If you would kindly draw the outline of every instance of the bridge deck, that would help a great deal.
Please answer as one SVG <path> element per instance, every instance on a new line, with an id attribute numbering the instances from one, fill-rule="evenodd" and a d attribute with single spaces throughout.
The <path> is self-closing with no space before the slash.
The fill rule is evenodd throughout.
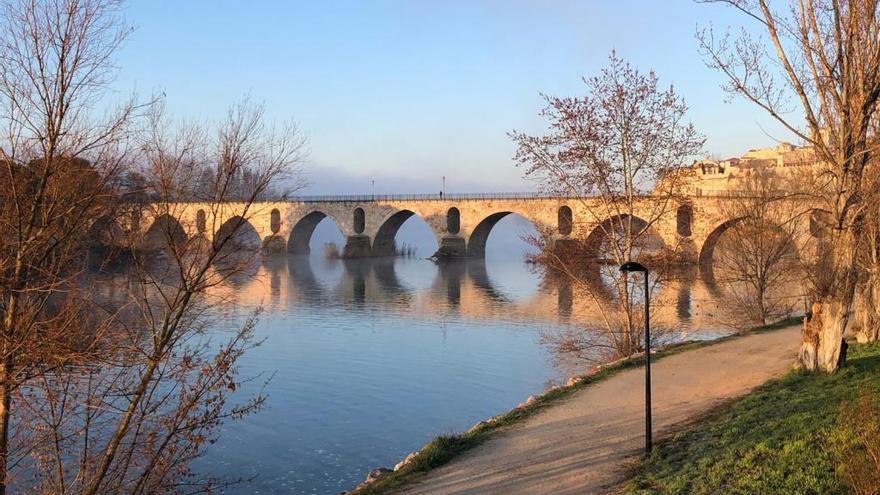
<path id="1" fill-rule="evenodd" d="M 343 202 L 409 201 L 435 201 L 439 200 L 458 201 L 502 200 L 533 199 L 596 199 L 599 195 L 564 194 L 547 192 L 493 192 L 491 193 L 433 193 L 397 194 L 353 195 L 299 195 L 284 198 L 280 201 L 304 202 L 309 203 Z M 728 191 L 728 192 L 708 194 L 697 194 L 692 197 L 715 198 L 747 197 L 750 193 L 746 191 Z M 650 198 L 649 194 L 641 197 Z"/>

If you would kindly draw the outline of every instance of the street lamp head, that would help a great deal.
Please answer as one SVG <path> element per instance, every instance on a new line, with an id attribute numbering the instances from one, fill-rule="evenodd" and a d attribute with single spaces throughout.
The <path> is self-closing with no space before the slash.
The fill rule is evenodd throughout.
<path id="1" fill-rule="evenodd" d="M 631 261 L 628 261 L 619 267 L 620 272 L 647 272 L 648 270 L 647 268 L 639 263 Z"/>

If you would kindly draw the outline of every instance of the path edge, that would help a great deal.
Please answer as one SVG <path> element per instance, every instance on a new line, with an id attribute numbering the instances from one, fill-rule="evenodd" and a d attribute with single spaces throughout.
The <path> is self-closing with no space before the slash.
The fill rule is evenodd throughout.
<path id="1" fill-rule="evenodd" d="M 520 424 L 541 412 L 564 401 L 585 388 L 609 378 L 622 371 L 643 366 L 643 352 L 632 356 L 596 367 L 590 373 L 572 379 L 568 385 L 551 387 L 538 396 L 531 396 L 527 401 L 508 411 L 479 422 L 464 432 L 438 436 L 400 462 L 394 471 L 386 472 L 370 483 L 362 483 L 351 491 L 342 493 L 348 495 L 381 495 L 391 493 L 421 479 L 435 469 L 445 465 L 488 440 L 494 435 L 514 425 Z M 686 341 L 665 346 L 651 352 L 652 361 L 689 351 L 707 347 L 756 334 L 788 328 L 802 323 L 802 315 L 782 319 L 773 323 L 730 335 L 710 340 Z"/>

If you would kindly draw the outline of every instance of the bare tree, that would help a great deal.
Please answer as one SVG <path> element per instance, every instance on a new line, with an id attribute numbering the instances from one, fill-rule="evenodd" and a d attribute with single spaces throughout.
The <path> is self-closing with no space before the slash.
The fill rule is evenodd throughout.
<path id="1" fill-rule="evenodd" d="M 617 265 L 638 258 L 647 259 L 649 241 L 658 222 L 677 208 L 687 180 L 687 165 L 702 147 L 704 139 L 686 119 L 687 106 L 671 87 L 662 89 L 655 73 L 642 74 L 612 53 L 607 67 L 597 76 L 583 80 L 587 90 L 586 96 L 562 98 L 545 96 L 547 106 L 540 114 L 549 121 L 549 134 L 534 137 L 517 131 L 511 134 L 518 147 L 515 159 L 526 168 L 525 176 L 541 179 L 544 190 L 566 195 L 597 198 L 599 203 L 583 209 L 591 218 L 580 219 L 582 244 L 597 259 L 615 264 L 608 274 L 617 288 L 617 295 L 612 304 L 599 304 L 606 335 L 617 349 L 615 354 L 628 355 L 640 350 L 642 326 L 638 321 L 639 309 L 631 305 L 631 284 L 617 272 Z M 574 278 L 582 278 L 558 253 L 547 252 L 544 259 L 556 268 L 567 272 Z M 583 231 L 590 225 L 596 234 L 589 237 Z M 589 284 L 583 284 L 594 296 L 599 297 Z"/>
<path id="2" fill-rule="evenodd" d="M 295 125 L 275 130 L 265 124 L 262 108 L 245 101 L 233 107 L 213 135 L 202 126 L 190 124 L 171 125 L 159 111 L 153 116 L 145 145 L 147 164 L 144 173 L 158 201 L 149 204 L 153 218 L 179 218 L 191 204 L 177 201 L 179 197 L 192 197 L 196 189 L 204 190 L 202 164 L 218 163 L 215 183 L 198 206 L 206 209 L 207 232 L 214 232 L 214 239 L 183 236 L 169 221 L 161 229 L 163 255 L 157 260 L 154 253 L 135 249 L 129 291 L 128 315 L 119 321 L 127 331 L 124 343 L 94 372 L 63 384 L 64 393 L 75 389 L 92 407 L 82 407 L 83 401 L 67 406 L 72 419 L 62 429 L 72 440 L 61 453 L 66 458 L 73 453 L 84 461 L 68 475 L 67 493 L 151 493 L 175 491 L 209 491 L 231 480 L 192 480 L 188 463 L 202 454 L 212 438 L 214 429 L 225 419 L 241 417 L 260 407 L 264 399 L 260 394 L 238 404 L 227 404 L 228 394 L 241 386 L 241 379 L 236 377 L 236 363 L 246 350 L 260 343 L 252 338 L 256 314 L 226 340 L 218 343 L 206 331 L 213 322 L 207 309 L 221 303 L 225 293 L 219 287 L 254 261 L 260 246 L 248 250 L 233 244 L 253 214 L 268 214 L 257 200 L 274 186 L 281 184 L 302 160 L 304 141 Z M 246 196 L 233 186 L 245 170 L 255 179 Z M 64 464 L 63 458 L 43 452 L 53 463 Z M 63 486 L 64 476 L 52 477 L 53 487 Z M 52 393 L 63 396 L 58 387 Z M 129 242 L 139 242 L 136 234 Z M 46 424 L 46 431 L 57 430 Z"/>
<path id="3" fill-rule="evenodd" d="M 0 126 L 2 130 L 2 182 L 0 219 L 0 310 L 3 314 L 0 329 L 0 493 L 5 493 L 10 481 L 9 470 L 28 454 L 28 443 L 14 442 L 13 435 L 28 433 L 11 422 L 25 387 L 36 377 L 100 353 L 106 326 L 98 324 L 85 328 L 85 308 L 76 302 L 80 292 L 77 276 L 82 267 L 84 241 L 94 220 L 110 212 L 114 204 L 114 184 L 128 157 L 126 142 L 131 136 L 132 124 L 139 107 L 130 99 L 98 118 L 89 110 L 100 100 L 113 73 L 112 56 L 125 38 L 126 30 L 117 20 L 117 2 L 97 0 L 47 2 L 22 0 L 0 4 Z"/>
<path id="4" fill-rule="evenodd" d="M 112 0 L 10 0 L 2 4 L 0 31 L 0 122 L 3 128 L 0 186 L 0 386 L 0 495 L 13 487 L 27 493 L 66 494 L 200 492 L 226 482 L 192 478 L 188 462 L 202 454 L 221 421 L 247 414 L 263 403 L 260 394 L 231 405 L 227 395 L 242 385 L 235 362 L 246 350 L 259 343 L 252 338 L 256 314 L 223 341 L 211 337 L 207 310 L 223 296 L 222 284 L 256 254 L 228 248 L 254 214 L 260 213 L 260 200 L 285 184 L 303 159 L 304 139 L 294 124 L 276 128 L 265 123 L 262 107 L 243 100 L 212 132 L 206 125 L 171 122 L 153 100 L 140 105 L 132 98 L 98 117 L 93 108 L 105 102 L 114 72 L 113 57 L 129 31 L 119 16 L 119 2 Z M 109 301 L 94 289 L 85 260 L 93 239 L 102 237 L 96 226 L 113 231 L 115 240 L 131 251 L 132 262 L 120 285 L 126 294 Z M 156 218 L 181 212 L 193 197 L 207 210 L 205 231 L 214 237 L 182 237 L 169 221 L 159 231 L 165 248 L 158 264 L 154 255 L 141 250 L 141 228 L 130 219 L 144 211 Z M 207 187 L 203 181 L 207 168 L 217 169 Z M 229 221 L 230 201 L 235 201 L 235 220 Z"/>
<path id="5" fill-rule="evenodd" d="M 814 200 L 830 213 L 832 226 L 828 245 L 831 253 L 814 298 L 823 315 L 818 335 L 804 344 L 801 360 L 806 368 L 834 372 L 839 366 L 842 337 L 847 325 L 857 281 L 856 261 L 861 239 L 859 223 L 865 219 L 866 170 L 876 152 L 872 130 L 877 118 L 877 103 L 880 96 L 880 26 L 877 0 L 804 0 L 776 9 L 765 0 L 712 0 L 733 7 L 760 26 L 763 35 L 752 36 L 746 29 L 733 41 L 727 36 L 717 39 L 711 29 L 700 33 L 699 38 L 709 66 L 722 72 L 728 79 L 727 90 L 756 104 L 811 147 L 818 163 L 820 186 L 812 192 Z"/>
<path id="6" fill-rule="evenodd" d="M 724 204 L 723 215 L 731 220 L 714 249 L 711 269 L 715 279 L 723 289 L 736 314 L 732 315 L 733 327 L 744 329 L 765 324 L 790 314 L 803 295 L 787 293 L 795 282 L 803 279 L 798 249 L 805 242 L 802 219 L 805 215 L 801 193 L 787 190 L 781 177 L 770 170 L 756 171 L 744 179 L 742 188 Z"/>
<path id="7" fill-rule="evenodd" d="M 854 320 L 852 325 L 858 340 L 862 342 L 872 342 L 880 340 L 880 220 L 880 175 L 875 163 L 871 163 L 865 178 L 868 194 L 865 200 L 863 220 L 859 222 L 859 227 L 863 240 L 857 256 L 857 268 L 860 274 L 857 282 L 853 305 Z"/>

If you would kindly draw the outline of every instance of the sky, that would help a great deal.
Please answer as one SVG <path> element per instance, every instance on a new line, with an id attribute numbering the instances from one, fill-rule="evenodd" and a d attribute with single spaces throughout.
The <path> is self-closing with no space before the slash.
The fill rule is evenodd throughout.
<path id="1" fill-rule="evenodd" d="M 447 193 L 532 191 L 538 187 L 513 161 L 515 146 L 506 133 L 515 130 L 541 134 L 547 125 L 537 114 L 544 105 L 540 95 L 573 96 L 584 93 L 583 77 L 599 73 L 612 50 L 641 70 L 655 69 L 664 84 L 672 84 L 690 106 L 689 117 L 707 138 L 705 154 L 725 158 L 792 138 L 757 108 L 741 99 L 731 101 L 721 89 L 722 77 L 704 65 L 695 36 L 698 29 L 712 24 L 719 30 L 749 23 L 746 18 L 723 6 L 696 4 L 689 0 L 564 0 L 324 1 L 197 1 L 131 0 L 123 13 L 134 29 L 118 57 L 119 75 L 113 86 L 116 92 L 165 93 L 168 110 L 183 118 L 221 119 L 230 105 L 245 96 L 264 104 L 270 121 L 295 121 L 309 138 L 305 194 L 369 194 L 374 180 L 376 194 L 437 192 L 445 175 Z"/>

